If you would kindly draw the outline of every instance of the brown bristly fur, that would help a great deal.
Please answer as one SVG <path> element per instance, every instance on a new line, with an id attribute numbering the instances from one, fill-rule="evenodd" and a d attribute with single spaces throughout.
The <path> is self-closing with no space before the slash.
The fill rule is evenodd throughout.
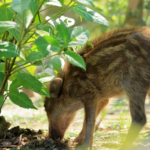
<path id="1" fill-rule="evenodd" d="M 126 28 L 118 29 L 114 31 L 107 33 L 100 37 L 92 41 L 93 47 L 86 45 L 79 53 L 83 58 L 85 62 L 86 66 L 86 71 L 78 67 L 72 65 L 67 61 L 63 70 L 58 77 L 53 80 L 50 86 L 50 93 L 52 96 L 50 99 L 48 98 L 45 99 L 45 105 L 47 114 L 49 121 L 49 134 L 51 138 L 57 139 L 58 137 L 62 138 L 66 130 L 74 117 L 76 111 L 83 107 L 84 107 L 85 111 L 85 117 L 82 131 L 76 139 L 76 141 L 84 141 L 79 149 L 83 150 L 92 145 L 92 135 L 94 128 L 95 120 L 97 116 L 100 112 L 107 104 L 110 98 L 120 96 L 125 94 L 129 97 L 130 108 L 132 120 L 132 124 L 130 129 L 126 140 L 124 145 L 127 146 L 131 145 L 136 136 L 139 132 L 146 122 L 146 119 L 144 107 L 145 97 L 150 85 L 150 29 L 145 27 L 136 27 L 132 28 Z M 134 125 L 138 126 L 136 132 L 134 130 Z"/>
<path id="2" fill-rule="evenodd" d="M 116 44 L 120 44 L 124 42 L 125 42 L 125 41 L 128 37 L 130 35 L 137 32 L 140 32 L 146 29 L 146 27 L 127 27 L 129 28 L 125 27 L 127 28 L 122 28 L 111 31 L 107 33 L 106 33 L 98 38 L 96 38 L 91 41 L 90 41 L 93 45 L 94 48 L 92 50 L 90 45 L 85 45 L 81 50 L 80 49 L 78 53 L 83 56 L 85 54 L 90 51 L 91 52 L 93 52 L 100 48 L 110 47 L 111 46 L 115 46 Z M 118 39 L 119 38 L 121 39 Z"/>

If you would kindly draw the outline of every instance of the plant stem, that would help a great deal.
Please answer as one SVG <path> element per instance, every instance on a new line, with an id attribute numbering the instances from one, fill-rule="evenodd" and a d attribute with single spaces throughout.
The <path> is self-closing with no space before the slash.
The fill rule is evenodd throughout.
<path id="1" fill-rule="evenodd" d="M 42 0 L 42 1 L 37 10 L 35 13 L 35 14 L 29 24 L 28 28 L 30 28 L 30 27 L 34 21 L 36 16 L 41 8 L 45 0 Z"/>
<path id="2" fill-rule="evenodd" d="M 8 78 L 9 77 L 5 75 L 5 77 L 2 83 L 0 90 L 0 95 L 3 95 L 4 91 L 4 88 Z"/>
<path id="3" fill-rule="evenodd" d="M 16 59 L 16 56 L 13 60 L 11 66 L 10 64 L 9 72 L 9 76 L 11 72 Z"/>
<path id="4" fill-rule="evenodd" d="M 57 53 L 53 55 L 49 56 L 48 56 L 40 60 L 44 60 L 55 56 L 60 55 L 60 52 Z"/>
<path id="5" fill-rule="evenodd" d="M 69 6 L 72 2 L 72 0 L 71 0 L 69 4 L 61 11 L 57 13 L 57 14 L 53 16 L 49 19 L 42 23 L 45 24 L 50 20 L 60 16 L 61 14 L 62 16 L 62 13 L 66 12 L 69 8 Z M 55 56 L 60 54 L 61 52 L 60 50 L 60 52 L 54 55 L 49 56 L 42 59 L 40 60 L 44 60 Z M 27 43 L 27 41 L 35 34 L 35 30 L 28 38 L 29 39 L 25 39 L 27 40 L 23 42 L 23 44 Z M 19 70 L 23 70 L 21 69 L 34 65 L 32 64 L 27 66 L 17 70 L 11 73 L 11 75 L 19 71 Z M 17 66 L 12 70 L 12 71 L 19 67 L 23 66 L 25 64 Z M 37 26 L 40 25 L 39 23 Z M 38 11 L 37 12 L 38 14 Z"/>
<path id="6" fill-rule="evenodd" d="M 21 68 L 22 69 L 19 69 L 11 73 L 11 75 L 21 70 L 30 66 L 32 66 L 32 64 L 30 64 L 26 66 Z"/>
<path id="7" fill-rule="evenodd" d="M 35 30 L 34 32 L 21 44 L 23 44 L 27 43 L 27 41 L 35 34 Z"/>
<path id="8" fill-rule="evenodd" d="M 25 36 L 30 30 L 30 28 L 35 19 L 35 18 L 43 4 L 45 0 L 43 0 L 40 5 L 32 19 L 29 24 L 28 28 L 26 29 Z M 34 32 L 21 44 L 24 44 L 35 34 L 35 30 Z"/>
<path id="9" fill-rule="evenodd" d="M 12 71 L 13 71 L 18 68 L 27 64 L 28 63 L 24 63 L 22 64 L 17 66 L 12 69 Z"/>
<path id="10" fill-rule="evenodd" d="M 51 6 L 47 7 L 39 11 L 40 12 L 41 12 L 48 9 L 53 7 L 54 6 Z"/>
<path id="11" fill-rule="evenodd" d="M 0 108 L 0 113 L 1 115 L 1 111 L 4 104 L 7 98 L 7 93 L 6 96 L 5 96 L 2 104 Z"/>
<path id="12" fill-rule="evenodd" d="M 72 0 L 71 0 L 66 7 L 57 13 L 47 20 L 46 20 L 42 23 L 45 24 L 50 20 L 58 17 L 62 15 L 62 13 L 63 15 L 65 11 L 66 12 L 70 7 L 71 2 L 72 4 Z"/>
<path id="13" fill-rule="evenodd" d="M 5 71 L 5 77 L 0 88 L 0 95 L 3 95 L 5 85 L 10 75 L 10 73 L 15 62 L 16 58 L 17 57 L 13 58 L 13 60 L 11 64 L 9 70 L 7 67 L 8 71 Z"/>
<path id="14" fill-rule="evenodd" d="M 7 11 L 5 7 L 5 20 L 7 20 Z M 5 0 L 4 0 L 4 2 L 5 4 Z"/>
<path id="15" fill-rule="evenodd" d="M 39 12 L 38 13 L 39 22 L 41 23 L 41 20 Z"/>
<path id="16" fill-rule="evenodd" d="M 0 95 L 3 95 L 4 93 L 4 89 L 5 85 L 7 82 L 7 81 L 11 75 L 12 69 L 15 63 L 16 58 L 17 57 L 13 58 L 11 65 L 10 62 L 8 64 L 7 60 L 9 59 L 6 59 L 5 66 L 5 75 L 4 79 L 0 88 Z M 28 28 L 26 29 L 24 26 L 24 18 L 23 19 L 21 30 L 19 43 L 17 44 L 19 49 L 21 50 L 22 41 L 23 41 L 25 36 L 29 31 L 29 29 L 34 21 L 36 16 L 41 8 L 45 0 L 42 0 L 42 1 L 36 12 L 31 21 L 29 24 Z M 4 34 L 2 39 L 5 40 L 7 40 L 7 38 L 9 34 L 9 32 L 7 35 L 7 30 Z M 1 110 L 4 103 L 6 99 L 4 99 L 3 103 L 0 109 L 0 112 L 1 114 Z M 33 36 L 35 32 L 25 41 L 25 42 L 27 41 Z M 15 12 L 15 17 L 18 18 L 19 21 L 21 22 L 17 16 L 16 17 L 16 13 Z M 13 10 L 12 12 L 14 13 Z M 23 16 L 24 17 L 24 14 Z"/>
<path id="17" fill-rule="evenodd" d="M 23 69 L 31 66 L 35 64 L 30 64 L 27 66 L 21 68 L 21 69 L 16 70 L 19 67 L 23 66 L 23 65 L 20 65 L 14 68 L 12 71 L 14 71 L 14 72 L 11 72 L 11 75 Z M 41 61 L 55 56 L 60 55 L 60 52 L 57 53 L 53 55 L 46 57 L 45 58 L 41 59 Z M 15 70 L 15 71 L 14 70 Z"/>
<path id="18" fill-rule="evenodd" d="M 71 0 L 69 4 L 64 8 L 56 14 L 51 17 L 51 18 L 47 20 L 42 23 L 44 25 L 45 24 L 50 20 L 56 18 L 60 16 L 67 11 L 70 7 L 69 6 L 72 2 L 72 0 Z M 27 38 L 29 39 L 25 39 L 27 40 L 22 43 L 24 44 L 34 35 L 36 31 L 35 31 Z M 33 27 L 31 29 L 36 27 L 40 25 L 41 24 L 38 24 Z"/>

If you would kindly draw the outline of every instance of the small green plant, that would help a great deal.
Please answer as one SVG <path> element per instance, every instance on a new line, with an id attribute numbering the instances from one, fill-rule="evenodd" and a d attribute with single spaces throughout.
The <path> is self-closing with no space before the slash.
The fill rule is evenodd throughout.
<path id="1" fill-rule="evenodd" d="M 143 140 L 141 139 L 149 139 L 148 133 L 141 133 L 143 134 L 139 134 L 138 138 L 139 136 L 139 139 Z"/>
<path id="2" fill-rule="evenodd" d="M 79 135 L 79 131 L 67 131 L 67 132 L 65 136 L 70 138 L 74 138 L 77 137 L 78 133 Z"/>
<path id="3" fill-rule="evenodd" d="M 124 129 L 128 129 L 129 128 L 131 123 L 131 119 L 124 118 L 122 113 L 120 116 L 120 117 L 117 118 L 117 121 L 119 121 L 120 127 L 120 128 Z"/>
<path id="4" fill-rule="evenodd" d="M 89 34 L 85 28 L 81 26 L 77 26 L 71 27 L 75 23 L 74 19 L 63 16 L 63 15 L 67 10 L 71 9 L 81 17 L 89 21 L 109 26 L 108 21 L 102 16 L 90 8 L 94 8 L 92 0 L 25 0 L 0 0 L 0 113 L 5 100 L 9 97 L 12 102 L 17 105 L 24 108 L 31 108 L 36 109 L 31 100 L 26 94 L 19 91 L 22 89 L 28 89 L 38 93 L 45 96 L 50 97 L 49 92 L 42 83 L 49 82 L 54 76 L 45 72 L 39 73 L 35 75 L 34 74 L 36 67 L 41 65 L 43 69 L 50 68 L 54 70 L 55 74 L 62 69 L 62 56 L 68 61 L 72 64 L 86 70 L 86 67 L 84 61 L 81 56 L 77 54 L 75 50 L 77 46 L 81 46 L 86 43 L 90 45 L 90 42 L 88 42 Z M 60 11 L 45 18 L 42 18 L 41 12 L 45 10 L 45 9 L 49 9 L 54 6 L 60 7 Z M 50 63 L 44 67 L 43 60 L 51 58 Z M 12 82 L 8 88 L 8 81 Z M 45 8 L 41 7 L 45 4 L 47 4 Z"/>

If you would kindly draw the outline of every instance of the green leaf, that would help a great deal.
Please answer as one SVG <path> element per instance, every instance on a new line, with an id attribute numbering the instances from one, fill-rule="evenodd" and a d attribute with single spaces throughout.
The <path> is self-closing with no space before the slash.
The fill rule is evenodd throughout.
<path id="1" fill-rule="evenodd" d="M 30 9 L 28 7 L 25 11 L 24 18 L 25 27 L 28 28 L 29 25 L 33 17 L 33 15 Z"/>
<path id="2" fill-rule="evenodd" d="M 36 50 L 43 53 L 44 56 L 47 56 L 51 51 L 56 52 L 60 51 L 61 50 L 60 47 L 59 42 L 54 38 L 50 36 L 43 36 L 45 37 L 41 37 L 37 39 L 32 47 L 33 52 L 34 51 Z"/>
<path id="3" fill-rule="evenodd" d="M 17 76 L 17 80 L 19 80 L 19 81 L 24 88 L 28 89 L 40 94 L 41 95 L 43 95 L 49 97 L 49 93 L 45 87 L 44 87 L 40 81 L 39 81 L 33 76 L 29 74 L 25 73 L 19 73 Z"/>
<path id="4" fill-rule="evenodd" d="M 75 27 L 71 30 L 70 31 L 70 39 L 74 41 L 69 42 L 69 46 L 76 46 L 85 44 L 88 40 L 89 36 L 89 34 L 88 30 L 87 30 L 83 27 L 81 26 L 77 26 L 79 27 Z M 73 40 L 76 39 L 76 41 Z"/>
<path id="5" fill-rule="evenodd" d="M 17 74 L 21 73 L 25 73 L 24 72 L 23 70 L 20 70 L 10 76 L 9 79 L 9 81 L 13 81 L 17 78 Z M 19 66 L 18 69 L 21 69 Z"/>
<path id="6" fill-rule="evenodd" d="M 5 31 L 16 27 L 16 23 L 12 21 L 0 21 L 0 31 L 3 32 Z"/>
<path id="7" fill-rule="evenodd" d="M 14 37 L 18 42 L 20 40 L 19 36 L 19 32 L 14 29 L 9 29 L 8 31 L 13 37 L 14 35 Z"/>
<path id="8" fill-rule="evenodd" d="M 22 86 L 21 83 L 17 78 L 17 75 L 15 80 L 13 80 L 13 81 L 10 85 L 9 91 L 10 89 L 10 91 L 17 90 L 18 87 Z"/>
<path id="9" fill-rule="evenodd" d="M 40 59 L 44 58 L 43 54 L 41 52 L 37 52 L 34 51 L 30 52 L 28 57 L 27 58 L 27 62 L 33 63 L 40 60 Z"/>
<path id="10" fill-rule="evenodd" d="M 24 108 L 28 108 L 37 109 L 33 104 L 31 100 L 25 93 L 21 92 L 20 93 L 16 90 L 12 90 L 14 91 L 11 91 L 8 95 L 11 101 L 17 105 Z"/>
<path id="11" fill-rule="evenodd" d="M 0 9 L 7 8 L 9 5 L 9 3 L 2 3 L 4 4 L 0 5 Z"/>
<path id="12" fill-rule="evenodd" d="M 52 68 L 58 71 L 61 71 L 61 66 L 62 66 L 61 62 L 60 57 L 57 56 L 53 58 L 51 62 L 51 65 L 54 67 Z"/>
<path id="13" fill-rule="evenodd" d="M 67 39 L 69 35 L 69 30 L 65 23 L 60 19 L 59 18 L 56 28 L 57 32 L 58 31 L 56 35 L 57 37 L 61 38 L 66 42 Z"/>
<path id="14" fill-rule="evenodd" d="M 4 97 L 4 95 L 0 95 L 0 109 L 2 107 L 5 95 Z"/>
<path id="15" fill-rule="evenodd" d="M 93 44 L 89 41 L 87 41 L 86 44 L 92 47 L 93 48 L 94 48 Z"/>
<path id="16" fill-rule="evenodd" d="M 5 63 L 0 62 L 0 72 L 3 72 L 4 74 L 5 70 Z"/>
<path id="17" fill-rule="evenodd" d="M 56 20 L 53 19 L 50 19 L 50 17 L 49 16 L 46 17 L 46 20 L 49 20 L 48 22 L 50 23 L 51 26 L 52 26 L 53 28 L 56 28 L 57 24 Z M 49 19 L 50 19 L 50 20 Z"/>
<path id="18" fill-rule="evenodd" d="M 22 14 L 27 7 L 29 6 L 30 2 L 30 0 L 13 0 L 11 4 L 10 4 L 12 9 L 16 12 L 20 14 Z"/>
<path id="19" fill-rule="evenodd" d="M 34 16 L 38 8 L 38 0 L 30 0 L 29 8 L 31 11 Z"/>
<path id="20" fill-rule="evenodd" d="M 6 42 L 0 41 L 0 58 L 3 57 L 8 58 L 12 57 L 16 57 L 20 55 L 20 51 L 18 47 L 12 43 L 10 42 Z"/>
<path id="21" fill-rule="evenodd" d="M 60 0 L 58 1 L 62 4 L 64 4 L 64 0 Z"/>
<path id="22" fill-rule="evenodd" d="M 39 30 L 43 30 L 47 32 L 49 32 L 49 30 L 52 30 L 51 26 L 47 25 L 43 25 L 41 24 L 36 27 L 38 31 Z"/>
<path id="23" fill-rule="evenodd" d="M 54 77 L 54 76 L 50 74 L 45 72 L 42 72 L 35 75 L 35 76 L 40 82 L 45 83 L 51 81 Z"/>
<path id="24" fill-rule="evenodd" d="M 43 20 L 42 15 L 40 13 L 39 16 L 37 14 L 34 21 L 34 24 L 41 24 L 41 23 Z M 40 21 L 39 19 L 40 17 Z"/>
<path id="25" fill-rule="evenodd" d="M 0 21 L 12 20 L 10 19 L 12 19 L 14 14 L 13 13 L 10 9 L 11 8 L 4 8 L 0 9 Z"/>
<path id="26" fill-rule="evenodd" d="M 41 30 L 36 30 L 36 33 L 40 35 L 41 36 L 49 36 L 50 35 L 49 32 L 48 32 Z"/>
<path id="27" fill-rule="evenodd" d="M 33 65 L 38 66 L 43 66 L 43 62 L 40 60 L 33 63 L 35 64 Z"/>
<path id="28" fill-rule="evenodd" d="M 25 64 L 25 66 L 27 71 L 32 75 L 34 75 L 35 72 L 37 67 L 33 65 L 28 67 L 27 68 Z"/>
<path id="29" fill-rule="evenodd" d="M 93 4 L 93 0 L 77 0 L 78 2 L 86 5 L 95 6 Z"/>
<path id="30" fill-rule="evenodd" d="M 57 0 L 46 0 L 46 4 L 50 5 L 59 6 L 57 7 L 62 7 L 61 3 Z"/>
<path id="31" fill-rule="evenodd" d="M 5 74 L 2 72 L 0 72 L 0 88 L 2 85 L 3 81 L 5 77 Z M 8 82 L 6 82 L 4 89 L 4 91 L 6 91 L 8 87 Z"/>
<path id="32" fill-rule="evenodd" d="M 72 18 L 67 17 L 62 15 L 60 18 L 66 25 L 68 27 L 69 27 L 75 24 L 75 20 Z"/>
<path id="33" fill-rule="evenodd" d="M 75 5 L 73 7 L 72 5 L 72 10 L 81 16 L 85 19 L 89 21 L 94 22 L 99 24 L 103 24 L 104 25 L 109 26 L 109 23 L 108 22 L 103 16 L 89 8 L 83 6 Z"/>
<path id="34" fill-rule="evenodd" d="M 80 26 L 76 26 L 78 27 L 75 27 L 71 30 L 70 35 L 70 39 L 76 38 L 78 40 L 82 40 L 82 38 L 86 38 L 87 40 L 89 38 L 89 34 L 88 29 L 87 31 L 84 27 Z"/>
<path id="35" fill-rule="evenodd" d="M 68 61 L 75 66 L 77 66 L 84 69 L 85 70 L 86 70 L 85 63 L 82 57 L 76 53 L 72 51 L 67 51 L 63 53 L 63 54 Z"/>
<path id="36" fill-rule="evenodd" d="M 45 33 L 49 33 L 50 35 L 54 35 L 54 31 L 52 27 L 47 25 L 41 25 L 43 24 L 40 25 L 36 27 L 38 32 L 39 30 L 42 31 L 40 30 L 45 31 Z M 40 34 L 39 32 L 38 34 Z"/>

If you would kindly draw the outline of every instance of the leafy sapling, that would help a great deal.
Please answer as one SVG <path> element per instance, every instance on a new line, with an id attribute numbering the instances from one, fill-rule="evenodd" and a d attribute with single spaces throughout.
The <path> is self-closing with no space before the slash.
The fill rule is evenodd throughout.
<path id="1" fill-rule="evenodd" d="M 83 1 L 79 0 L 72 0 L 68 1 L 58 0 L 1 0 L 0 3 L 0 112 L 5 101 L 7 97 L 15 104 L 21 107 L 26 108 L 31 108 L 36 109 L 31 100 L 26 94 L 20 91 L 20 89 L 28 89 L 37 93 L 44 96 L 50 97 L 49 92 L 43 84 L 44 82 L 48 82 L 53 79 L 53 75 L 45 72 L 39 73 L 35 75 L 34 74 L 37 67 L 42 65 L 43 69 L 49 68 L 53 69 L 56 75 L 61 69 L 63 65 L 61 56 L 74 65 L 82 68 L 86 71 L 86 67 L 83 59 L 73 50 L 75 47 L 84 45 L 86 43 L 91 44 L 88 41 L 89 35 L 88 31 L 82 26 L 77 26 L 71 27 L 75 24 L 75 19 L 63 16 L 64 13 L 70 9 L 71 9 L 80 16 L 89 21 L 109 26 L 108 22 L 105 18 L 88 7 L 94 7 L 92 0 Z M 41 14 L 45 9 L 49 9 L 54 6 L 58 6 L 62 9 L 50 17 L 43 18 Z M 49 65 L 45 66 L 43 63 L 43 60 L 47 59 L 52 58 Z M 8 85 L 8 81 L 12 81 L 9 87 Z M 46 3 L 48 7 L 44 8 L 43 7 Z"/>

